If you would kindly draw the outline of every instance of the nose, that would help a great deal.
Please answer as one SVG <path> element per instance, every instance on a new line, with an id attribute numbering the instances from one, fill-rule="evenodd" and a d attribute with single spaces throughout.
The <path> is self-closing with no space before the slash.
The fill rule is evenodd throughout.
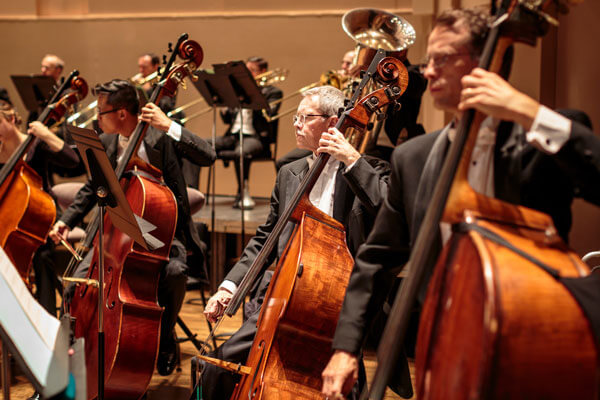
<path id="1" fill-rule="evenodd" d="M 425 68 L 423 72 L 424 77 L 429 80 L 430 79 L 435 76 L 436 72 L 436 68 L 433 66 L 433 62 L 431 60 L 426 63 L 425 66 Z"/>

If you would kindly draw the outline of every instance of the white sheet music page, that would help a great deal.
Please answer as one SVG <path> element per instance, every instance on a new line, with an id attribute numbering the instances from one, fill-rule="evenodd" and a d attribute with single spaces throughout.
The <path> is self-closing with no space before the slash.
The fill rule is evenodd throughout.
<path id="1" fill-rule="evenodd" d="M 11 262 L 0 246 L 0 304 L 0 327 L 3 334 L 2 339 L 9 342 L 9 346 L 17 351 L 14 355 L 17 359 L 25 364 L 26 373 L 36 389 L 47 398 L 63 391 L 68 382 L 68 326 L 61 329 L 61 322 L 51 315 L 34 299 Z"/>

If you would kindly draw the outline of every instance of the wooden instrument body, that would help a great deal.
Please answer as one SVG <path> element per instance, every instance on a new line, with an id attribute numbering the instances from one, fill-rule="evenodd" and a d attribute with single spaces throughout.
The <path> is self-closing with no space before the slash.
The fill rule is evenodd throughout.
<path id="1" fill-rule="evenodd" d="M 590 324 L 576 301 L 563 284 L 539 267 L 513 251 L 473 231 L 454 235 L 443 250 L 428 289 L 420 324 L 416 358 L 417 398 L 422 399 L 550 399 L 557 398 L 597 399 L 600 394 L 600 370 L 598 366 L 598 354 Z M 501 236 L 515 246 L 560 272 L 562 277 L 579 277 L 589 274 L 589 268 L 558 238 L 549 241 L 544 231 L 481 220 L 476 223 Z"/>
<path id="2" fill-rule="evenodd" d="M 145 392 L 152 376 L 158 352 L 162 308 L 157 305 L 157 290 L 160 273 L 169 258 L 170 245 L 174 236 L 177 219 L 177 204 L 173 194 L 166 185 L 138 174 L 129 179 L 120 180 L 133 213 L 158 227 L 151 234 L 164 243 L 163 247 L 151 252 L 145 250 L 113 225 L 107 215 L 104 222 L 105 264 L 104 312 L 105 340 L 105 398 L 139 399 Z M 91 286 L 79 286 L 76 290 L 71 307 L 71 314 L 76 320 L 75 336 L 85 337 L 88 399 L 97 397 L 98 337 L 98 289 Z M 88 276 L 91 280 L 98 278 L 98 250 L 96 246 Z"/>
<path id="3" fill-rule="evenodd" d="M 278 264 L 263 303 L 256 336 L 246 365 L 252 368 L 251 374 L 243 376 L 231 398 L 250 398 L 247 393 L 252 393 L 252 399 L 323 399 L 320 390 L 322 385 L 321 372 L 327 364 L 331 351 L 331 345 L 343 299 L 353 264 L 353 259 L 346 245 L 345 231 L 342 225 L 310 204 L 305 195 L 292 215 L 298 223 Z"/>
<path id="4" fill-rule="evenodd" d="M 34 254 L 39 247 L 46 242 L 48 233 L 55 220 L 56 214 L 56 206 L 51 196 L 43 190 L 42 178 L 21 159 L 0 188 L 0 245 L 5 251 L 17 269 L 20 275 L 28 286 L 31 265 Z"/>

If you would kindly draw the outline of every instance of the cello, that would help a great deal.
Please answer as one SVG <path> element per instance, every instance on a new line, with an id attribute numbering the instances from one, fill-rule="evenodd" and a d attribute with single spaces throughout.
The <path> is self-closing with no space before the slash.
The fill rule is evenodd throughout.
<path id="1" fill-rule="evenodd" d="M 135 156 L 149 125 L 141 120 L 130 137 L 128 145 L 116 168 L 116 173 L 132 211 L 138 216 L 156 227 L 151 234 L 164 245 L 150 250 L 136 243 L 112 224 L 109 218 L 104 219 L 104 283 L 101 296 L 97 284 L 100 256 L 98 246 L 94 246 L 94 252 L 86 280 L 64 279 L 87 284 L 77 286 L 71 302 L 70 312 L 75 321 L 75 337 L 85 337 L 88 398 L 101 397 L 127 399 L 136 399 L 144 394 L 152 376 L 158 353 L 160 326 L 162 310 L 157 303 L 158 277 L 168 258 L 177 223 L 177 203 L 172 192 L 162 180 L 161 171 Z M 203 55 L 201 47 L 184 33 L 180 38 L 162 77 L 152 94 L 150 101 L 156 103 L 164 95 L 173 95 L 184 78 L 193 74 L 202 61 Z M 89 226 L 84 247 L 91 246 L 100 222 L 97 217 Z M 99 321 L 98 302 L 99 297 L 105 298 L 102 304 L 102 319 Z M 172 67 L 177 55 L 185 61 Z M 99 361 L 103 368 L 99 370 Z"/>
<path id="2" fill-rule="evenodd" d="M 48 233 L 56 217 L 56 206 L 52 197 L 44 191 L 41 177 L 29 166 L 25 160 L 26 155 L 38 139 L 30 134 L 18 147 L 0 171 L 0 219 L 2 223 L 0 227 L 0 246 L 4 249 L 24 281 L 29 286 L 29 277 L 34 253 L 46 241 Z M 87 95 L 88 87 L 84 79 L 78 76 L 80 72 L 74 71 L 59 88 L 50 100 L 47 106 L 38 119 L 43 125 L 49 126 L 60 121 L 68 110 Z"/>
<path id="3" fill-rule="evenodd" d="M 518 398 L 582 398 L 597 399 L 600 393 L 600 384 L 598 364 L 600 349 L 594 335 L 591 315 L 573 289 L 572 282 L 590 280 L 598 291 L 597 279 L 573 251 L 560 239 L 551 217 L 541 212 L 482 195 L 471 188 L 467 178 L 471 156 L 484 114 L 469 109 L 462 118 L 447 155 L 409 260 L 410 270 L 396 298 L 378 351 L 379 361 L 369 398 L 381 399 L 403 343 L 411 310 L 424 277 L 434 241 L 441 221 L 454 224 L 454 232 L 438 259 L 428 288 L 419 326 L 416 353 L 416 396 L 423 399 Z M 516 41 L 534 45 L 536 37 L 542 35 L 553 18 L 541 10 L 552 2 L 529 2 L 503 1 L 490 31 L 479 66 L 494 72 L 506 71 L 512 55 L 512 46 Z"/>
<path id="4" fill-rule="evenodd" d="M 232 315 L 263 267 L 283 229 L 290 221 L 296 224 L 278 263 L 266 294 L 257 324 L 257 331 L 246 363 L 250 371 L 241 378 L 231 398 L 281 399 L 286 398 L 320 398 L 321 370 L 327 360 L 344 293 L 353 264 L 353 260 L 346 245 L 346 235 L 342 224 L 319 210 L 309 202 L 309 194 L 329 158 L 329 154 L 321 154 L 301 180 L 262 247 L 225 310 L 225 315 Z M 388 57 L 382 49 L 374 59 L 358 89 L 335 126 L 344 133 L 349 126 L 364 131 L 371 115 L 375 113 L 379 114 L 382 107 L 394 104 L 407 87 L 407 71 L 401 61 Z M 359 99 L 359 94 L 370 79 L 376 79 L 385 86 Z"/>

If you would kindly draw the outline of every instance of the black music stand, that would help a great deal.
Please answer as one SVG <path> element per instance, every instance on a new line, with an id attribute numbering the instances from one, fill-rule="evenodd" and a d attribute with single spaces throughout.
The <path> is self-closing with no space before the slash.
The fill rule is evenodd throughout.
<path id="1" fill-rule="evenodd" d="M 56 82 L 52 77 L 40 75 L 11 75 L 11 79 L 13 82 L 25 107 L 30 113 L 35 112 L 39 112 L 39 110 L 44 108 L 47 102 L 51 97 L 55 89 Z"/>
<path id="2" fill-rule="evenodd" d="M 225 64 L 217 64 L 213 65 L 216 74 L 220 75 L 222 80 L 228 81 L 235 94 L 237 105 L 232 108 L 237 108 L 239 113 L 243 109 L 250 109 L 255 110 L 268 109 L 269 105 L 265 97 L 256 83 L 255 79 L 242 61 L 232 61 Z M 242 243 L 245 243 L 245 208 L 244 204 L 245 192 L 245 186 L 243 182 L 244 175 L 243 134 L 243 126 L 242 124 L 239 134 L 239 146 L 240 152 L 239 156 L 240 184 L 241 233 Z"/>
<path id="3" fill-rule="evenodd" d="M 119 184 L 118 180 L 98 135 L 95 131 L 68 125 L 68 130 L 77 146 L 82 159 L 91 178 L 91 182 L 98 199 L 99 214 L 99 227 L 98 244 L 99 252 L 98 277 L 98 399 L 104 399 L 104 332 L 103 328 L 104 280 L 104 242 L 103 238 L 104 228 L 103 223 L 105 210 L 107 210 L 113 224 L 146 250 L 160 248 L 165 244 L 148 233 L 156 228 L 152 224 L 133 214 L 125 195 Z"/>
<path id="4" fill-rule="evenodd" d="M 217 107 L 239 108 L 239 104 L 236 94 L 228 79 L 224 79 L 224 75 L 215 71 L 204 70 L 200 70 L 195 73 L 197 80 L 193 81 L 194 85 L 207 104 L 212 107 L 213 113 L 213 121 L 211 133 L 213 150 L 215 150 L 216 136 L 217 112 Z M 215 163 L 209 167 L 209 171 L 206 191 L 209 198 L 212 192 L 211 217 L 211 226 L 210 230 L 212 244 L 216 243 L 215 222 L 215 201 L 216 191 L 215 187 L 216 179 L 216 174 Z M 211 259 L 212 271 L 216 271 L 217 266 L 216 263 L 217 257 L 214 256 L 215 249 L 213 247 L 213 256 Z M 213 347 L 217 348 L 216 339 L 213 335 Z M 212 331 L 212 324 L 206 320 L 210 331 Z M 189 335 L 182 325 L 184 332 Z"/>

